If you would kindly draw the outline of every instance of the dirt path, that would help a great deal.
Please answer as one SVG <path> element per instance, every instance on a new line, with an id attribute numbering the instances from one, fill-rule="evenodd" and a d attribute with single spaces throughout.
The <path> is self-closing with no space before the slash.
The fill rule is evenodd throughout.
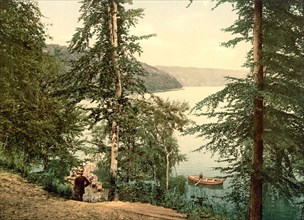
<path id="1" fill-rule="evenodd" d="M 122 202 L 105 202 L 91 203 L 74 201 L 56 197 L 45 191 L 41 187 L 28 183 L 18 175 L 0 169 L 0 220 L 72 220 L 76 219 L 89 220 L 104 220 L 119 220 L 123 219 L 127 220 L 156 219 L 171 219 L 175 220 L 186 219 L 186 215 L 177 212 L 173 210 L 155 206 L 149 204 Z"/>

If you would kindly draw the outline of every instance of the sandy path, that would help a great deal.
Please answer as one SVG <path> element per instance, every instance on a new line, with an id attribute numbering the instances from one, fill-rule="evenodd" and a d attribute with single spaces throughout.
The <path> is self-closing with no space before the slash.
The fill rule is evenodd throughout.
<path id="1" fill-rule="evenodd" d="M 173 210 L 147 204 L 123 202 L 105 202 L 91 203 L 74 201 L 56 197 L 45 191 L 40 187 L 29 183 L 18 175 L 0 169 L 0 220 L 72 220 L 79 219 L 86 220 L 97 219 L 118 220 L 123 219 L 127 220 L 156 219 L 187 219 L 185 215 L 177 212 Z"/>

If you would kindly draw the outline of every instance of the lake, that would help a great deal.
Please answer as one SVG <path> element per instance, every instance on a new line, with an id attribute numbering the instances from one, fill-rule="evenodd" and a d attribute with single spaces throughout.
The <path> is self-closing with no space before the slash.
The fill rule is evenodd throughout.
<path id="1" fill-rule="evenodd" d="M 192 152 L 196 149 L 204 144 L 206 140 L 197 138 L 193 135 L 182 136 L 178 133 L 175 133 L 182 153 L 187 155 L 188 161 L 180 163 L 176 168 L 174 175 L 183 175 L 186 177 L 189 175 L 198 175 L 201 171 L 206 176 L 212 177 L 213 176 L 220 176 L 221 174 L 213 169 L 214 167 L 225 166 L 225 164 L 216 162 L 218 155 L 211 156 L 213 155 L 209 152 Z M 173 100 L 186 101 L 188 102 L 191 108 L 198 102 L 209 95 L 221 90 L 225 87 L 186 87 L 180 90 L 171 91 L 155 93 L 157 95 L 165 99 Z M 300 207 L 293 207 L 289 206 L 282 201 L 265 201 L 263 208 L 263 220 L 300 220 Z M 209 197 L 222 195 L 228 191 L 229 179 L 224 182 L 223 188 L 217 188 L 213 189 L 209 187 L 197 187 L 189 185 L 188 189 L 187 198 L 189 198 L 194 195 L 206 195 Z M 229 207 L 221 200 L 218 199 L 214 201 L 219 206 L 219 210 L 221 209 L 220 204 L 224 208 Z M 194 116 L 190 116 L 191 119 L 199 123 L 203 122 L 205 120 Z"/>

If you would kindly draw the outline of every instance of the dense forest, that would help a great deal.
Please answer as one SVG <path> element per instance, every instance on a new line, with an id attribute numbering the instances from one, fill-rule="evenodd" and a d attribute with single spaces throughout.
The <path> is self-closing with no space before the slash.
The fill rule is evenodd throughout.
<path id="1" fill-rule="evenodd" d="M 248 75 L 241 77 L 229 77 L 224 88 L 196 104 L 191 113 L 199 117 L 212 118 L 212 123 L 195 124 L 187 116 L 189 103 L 164 100 L 149 92 L 159 90 L 180 88 L 181 84 L 173 77 L 138 61 L 135 55 L 142 52 L 139 42 L 155 35 L 135 36 L 128 31 L 143 17 L 144 9 L 129 9 L 124 5 L 133 1 L 107 1 L 83 0 L 80 12 L 81 27 L 76 30 L 67 48 L 56 45 L 46 45 L 47 34 L 37 3 L 30 1 L 7 0 L 0 3 L 0 164 L 20 172 L 31 181 L 41 184 L 50 191 L 69 197 L 73 191 L 65 179 L 71 169 L 82 166 L 88 158 L 98 166 L 97 173 L 108 190 L 108 200 L 141 201 L 177 209 L 199 219 L 212 209 L 202 200 L 185 201 L 184 197 L 186 180 L 184 176 L 172 177 L 171 173 L 175 165 L 187 159 L 180 151 L 174 133 L 195 134 L 209 140 L 199 148 L 218 154 L 228 166 L 221 169 L 222 173 L 231 180 L 230 192 L 224 198 L 236 208 L 238 219 L 262 219 L 265 197 L 269 196 L 274 200 L 281 198 L 298 206 L 303 206 L 304 190 L 304 77 L 304 1 L 216 0 L 216 7 L 229 2 L 238 16 L 236 22 L 224 30 L 236 37 L 222 45 L 233 47 L 243 41 L 251 43 L 253 48 L 247 53 L 247 62 L 243 65 L 248 68 Z M 81 151 L 87 156 L 81 159 L 76 155 Z"/>

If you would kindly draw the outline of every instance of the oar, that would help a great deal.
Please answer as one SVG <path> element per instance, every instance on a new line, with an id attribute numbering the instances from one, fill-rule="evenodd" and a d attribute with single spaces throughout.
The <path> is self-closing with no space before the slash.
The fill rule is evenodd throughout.
<path id="1" fill-rule="evenodd" d="M 194 185 L 197 186 L 201 181 L 202 179 L 203 181 L 203 178 L 199 179 L 199 181 Z"/>

